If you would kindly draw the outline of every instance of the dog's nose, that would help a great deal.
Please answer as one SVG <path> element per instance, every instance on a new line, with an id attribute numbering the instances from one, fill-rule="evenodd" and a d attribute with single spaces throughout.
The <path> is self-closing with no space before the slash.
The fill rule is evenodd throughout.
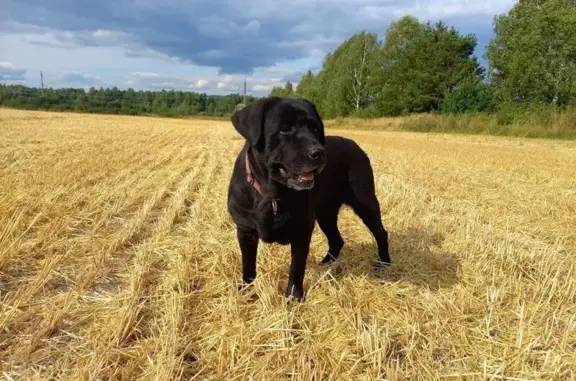
<path id="1" fill-rule="evenodd" d="M 314 160 L 319 160 L 324 158 L 325 152 L 324 148 L 320 147 L 312 147 L 308 152 L 309 157 Z"/>

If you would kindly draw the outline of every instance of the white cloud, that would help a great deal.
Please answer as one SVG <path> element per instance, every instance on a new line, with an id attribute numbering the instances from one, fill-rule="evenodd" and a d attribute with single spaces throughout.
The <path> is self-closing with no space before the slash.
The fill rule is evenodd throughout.
<path id="1" fill-rule="evenodd" d="M 280 67 L 276 65 L 266 68 L 264 68 L 264 71 L 269 74 L 278 75 L 293 75 L 297 73 L 298 72 L 296 69 L 288 67 Z"/>
<path id="2" fill-rule="evenodd" d="M 135 76 L 145 78 L 159 78 L 160 76 L 160 74 L 152 72 L 136 72 L 132 74 Z"/>
<path id="3" fill-rule="evenodd" d="M 372 21 L 387 20 L 404 16 L 409 14 L 425 20 L 434 20 L 475 15 L 486 15 L 490 16 L 505 12 L 511 8 L 514 4 L 516 0 L 489 0 L 485 1 L 467 0 L 439 0 L 423 1 L 417 0 L 415 1 L 406 1 L 400 7 L 398 4 L 390 3 L 385 5 L 377 4 L 367 4 L 360 7 L 357 16 L 359 18 Z"/>
<path id="4" fill-rule="evenodd" d="M 0 61 L 0 79 L 3 83 L 16 84 L 25 84 L 25 78 L 26 70 L 19 68 L 11 62 L 5 61 Z"/>
<path id="5" fill-rule="evenodd" d="M 262 84 L 257 84 L 253 86 L 252 85 L 252 90 L 259 92 L 270 92 L 274 86 L 276 84 L 270 84 L 266 85 Z"/>
<path id="6" fill-rule="evenodd" d="M 175 89 L 180 87 L 179 84 L 178 84 L 174 82 L 158 82 L 160 83 L 153 82 L 150 86 L 154 88 L 165 89 L 169 89 L 173 88 Z"/>
<path id="7" fill-rule="evenodd" d="M 1 61 L 0 64 L 0 68 L 5 69 L 16 69 L 15 65 L 12 64 L 12 63 L 4 61 Z"/>
<path id="8" fill-rule="evenodd" d="M 211 93 L 220 94 L 224 94 L 232 92 L 237 93 L 242 92 L 245 77 L 241 75 L 213 75 L 200 78 L 193 75 L 188 75 L 178 76 L 153 72 L 136 72 L 130 73 L 123 83 L 127 86 L 151 89 L 163 89 L 161 88 L 180 90 L 199 91 L 203 92 L 211 89 Z M 282 78 L 276 77 L 269 77 L 267 70 L 262 70 L 262 75 L 250 77 L 246 78 L 247 84 L 247 93 L 259 96 L 268 94 L 273 86 L 282 86 L 286 83 Z M 294 71 L 287 68 L 277 67 L 275 71 L 284 74 L 290 74 Z"/>
<path id="9" fill-rule="evenodd" d="M 314 48 L 310 52 L 310 56 L 315 59 L 317 60 L 321 60 L 325 57 L 327 53 L 324 51 L 323 50 Z"/>
<path id="10" fill-rule="evenodd" d="M 238 92 L 240 89 L 240 84 L 238 83 L 234 83 L 223 81 L 221 81 L 217 83 L 217 88 L 221 90 L 224 90 L 230 92 Z"/>
<path id="11" fill-rule="evenodd" d="M 244 28 L 247 31 L 257 35 L 260 31 L 260 22 L 256 20 L 251 20 L 253 21 L 248 22 Z"/>
<path id="12" fill-rule="evenodd" d="M 207 87 L 209 83 L 207 80 L 201 79 L 195 82 L 193 86 L 197 89 L 203 89 Z"/>
<path id="13" fill-rule="evenodd" d="M 94 31 L 93 30 L 92 35 L 95 37 L 99 38 L 103 38 L 116 37 L 121 35 L 125 35 L 125 33 L 111 30 L 102 29 L 98 29 Z"/>

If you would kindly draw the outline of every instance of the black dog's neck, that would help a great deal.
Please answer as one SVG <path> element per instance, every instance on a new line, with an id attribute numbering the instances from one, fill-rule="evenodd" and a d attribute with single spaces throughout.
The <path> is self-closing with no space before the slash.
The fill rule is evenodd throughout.
<path id="1" fill-rule="evenodd" d="M 254 179 L 260 183 L 262 187 L 265 187 L 268 182 L 268 172 L 263 162 L 262 157 L 257 151 L 248 145 L 247 144 L 245 154 L 248 158 L 247 162 L 250 167 L 251 172 Z"/>

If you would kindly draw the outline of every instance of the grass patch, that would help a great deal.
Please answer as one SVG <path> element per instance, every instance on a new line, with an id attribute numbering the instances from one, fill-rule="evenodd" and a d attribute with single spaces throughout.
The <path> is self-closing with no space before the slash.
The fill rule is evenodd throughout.
<path id="1" fill-rule="evenodd" d="M 571 140 L 576 139 L 576 109 L 571 109 L 563 112 L 557 112 L 546 110 L 538 110 L 519 112 L 508 110 L 502 110 L 496 114 L 473 114 L 451 115 L 423 114 L 392 118 L 363 119 L 353 118 L 341 118 L 325 122 L 328 128 L 353 129 L 389 131 L 403 131 L 484 135 L 525 137 L 530 138 L 563 139 Z"/>

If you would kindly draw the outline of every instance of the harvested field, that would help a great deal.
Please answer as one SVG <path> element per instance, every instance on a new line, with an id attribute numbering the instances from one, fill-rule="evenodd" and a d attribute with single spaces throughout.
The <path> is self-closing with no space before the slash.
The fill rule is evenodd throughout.
<path id="1" fill-rule="evenodd" d="M 390 234 L 392 267 L 378 273 L 371 270 L 377 253 L 370 233 L 348 208 L 341 211 L 339 225 L 346 243 L 339 264 L 329 271 L 317 265 L 328 245 L 319 229 L 315 229 L 305 282 L 308 297 L 304 304 L 287 304 L 283 295 L 290 255 L 288 247 L 259 244 L 258 277 L 252 294 L 238 294 L 241 264 L 234 228 L 226 210 L 227 185 L 235 156 L 243 143 L 229 122 L 17 111 L 1 109 L 0 116 L 0 376 L 10 380 L 537 380 L 576 380 L 576 142 L 565 141 L 328 129 L 327 134 L 342 134 L 355 139 L 371 156 L 384 223 Z"/>

